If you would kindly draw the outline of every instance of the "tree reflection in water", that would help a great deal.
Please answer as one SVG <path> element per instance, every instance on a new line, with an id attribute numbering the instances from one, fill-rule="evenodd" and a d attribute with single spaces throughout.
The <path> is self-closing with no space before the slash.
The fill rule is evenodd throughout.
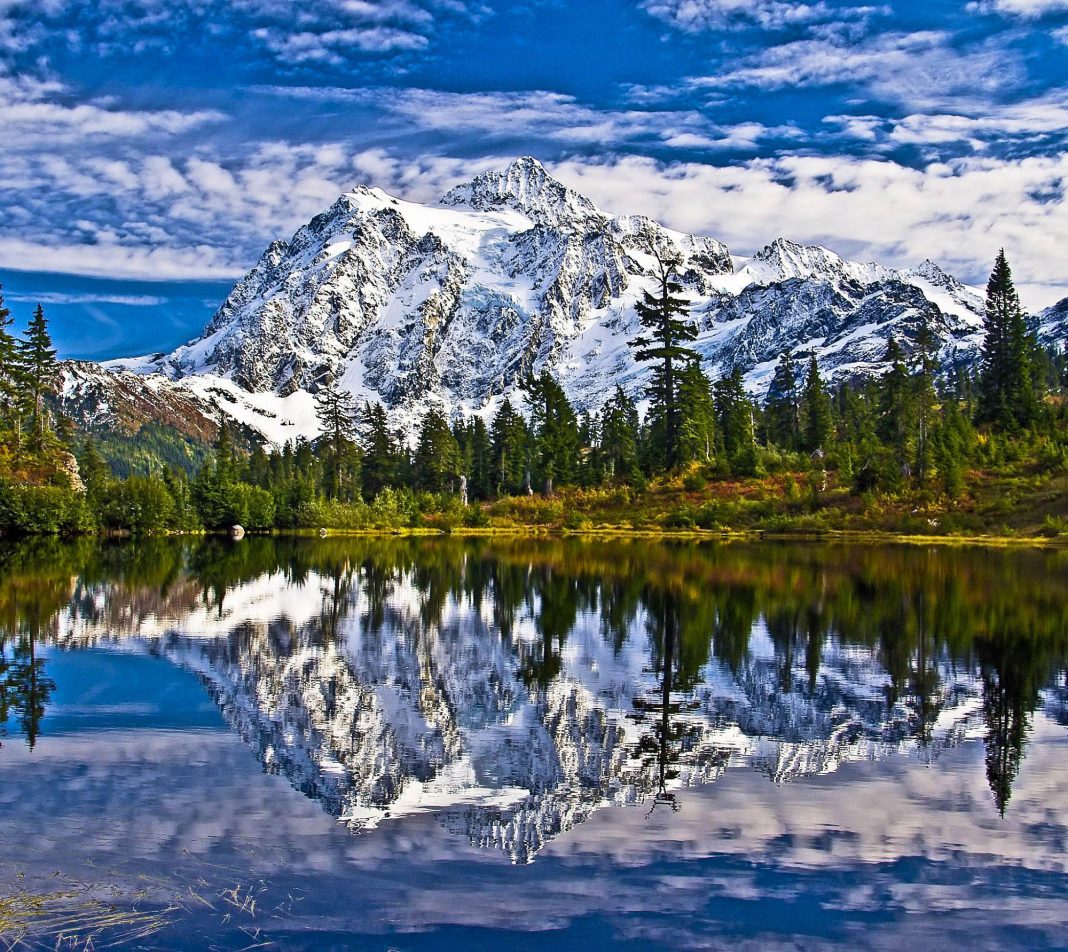
<path id="1" fill-rule="evenodd" d="M 0 554 L 0 723 L 33 746 L 44 729 L 54 685 L 46 672 L 48 651 L 131 638 L 198 672 L 216 703 L 271 771 L 281 772 L 356 830 L 434 802 L 476 841 L 494 842 L 525 861 L 550 837 L 606 803 L 641 802 L 678 809 L 680 788 L 716 779 L 731 763 L 749 763 L 779 781 L 825 771 L 843 760 L 914 748 L 929 757 L 960 741 L 978 710 L 985 730 L 986 772 L 996 808 L 1004 816 L 1025 754 L 1030 723 L 1040 705 L 1064 708 L 1068 628 L 1068 556 L 1055 551 L 757 544 L 666 544 L 564 540 L 250 539 L 237 544 L 217 539 L 9 543 Z"/>

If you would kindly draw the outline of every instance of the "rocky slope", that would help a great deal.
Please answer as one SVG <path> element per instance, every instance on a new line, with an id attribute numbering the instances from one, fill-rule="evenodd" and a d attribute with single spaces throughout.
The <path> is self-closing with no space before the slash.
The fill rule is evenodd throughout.
<path id="1" fill-rule="evenodd" d="M 105 370 L 98 365 L 87 361 L 67 361 L 62 364 L 56 390 L 56 403 L 65 415 L 72 419 L 85 431 L 99 435 L 117 431 L 133 437 L 147 424 L 160 424 L 174 427 L 176 431 L 195 440 L 211 442 L 218 434 L 218 415 L 211 403 L 186 390 L 170 386 L 164 378 L 148 377 L 119 370 Z"/>
<path id="2" fill-rule="evenodd" d="M 618 382 L 638 395 L 649 369 L 634 364 L 627 344 L 639 329 L 633 305 L 652 284 L 653 249 L 677 253 L 705 367 L 715 375 L 740 365 L 753 392 L 761 393 L 780 353 L 815 354 L 829 375 L 837 377 L 878 373 L 890 334 L 901 338 L 907 350 L 924 320 L 936 333 L 944 365 L 974 360 L 981 338 L 982 297 L 928 261 L 908 271 L 848 261 L 825 249 L 777 239 L 748 260 L 733 259 L 719 240 L 671 231 L 644 217 L 610 215 L 551 177 L 535 159 L 521 158 L 501 172 L 484 173 L 428 206 L 398 200 L 375 188 L 356 187 L 286 241 L 275 241 L 231 292 L 200 338 L 170 353 L 110 362 L 121 390 L 138 374 L 154 397 L 186 401 L 191 418 L 221 411 L 275 443 L 316 433 L 312 392 L 333 380 L 362 399 L 385 402 L 399 425 L 412 432 L 429 401 L 459 413 L 488 413 L 531 372 L 550 367 L 582 410 L 596 407 Z M 1042 319 L 1049 329 L 1064 318 L 1054 307 Z"/>

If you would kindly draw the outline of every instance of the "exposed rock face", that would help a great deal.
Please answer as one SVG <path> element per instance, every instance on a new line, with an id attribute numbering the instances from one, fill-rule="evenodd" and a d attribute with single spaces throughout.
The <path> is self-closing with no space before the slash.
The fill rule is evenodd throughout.
<path id="1" fill-rule="evenodd" d="M 86 491 L 86 487 L 81 477 L 77 460 L 72 454 L 65 452 L 61 456 L 61 465 L 69 480 L 70 488 L 77 492 L 82 493 Z"/>
<path id="2" fill-rule="evenodd" d="M 191 438 L 207 442 L 213 441 L 218 434 L 218 413 L 212 404 L 189 391 L 172 386 L 165 378 L 144 376 L 128 372 L 102 369 L 99 365 L 85 361 L 66 361 L 61 364 L 56 400 L 60 410 L 87 432 L 119 431 L 129 435 L 136 434 L 143 425 L 150 422 L 170 425 Z"/>
<path id="3" fill-rule="evenodd" d="M 829 378 L 880 374 L 889 336 L 896 336 L 908 350 L 923 320 L 933 329 L 944 366 L 974 360 L 981 340 L 982 297 L 927 260 L 911 271 L 849 261 L 826 249 L 777 239 L 746 261 L 733 259 L 719 240 L 675 232 L 641 216 L 611 216 L 554 178 L 534 159 L 521 157 L 503 171 L 483 173 L 429 206 L 400 201 L 375 188 L 356 187 L 286 241 L 275 241 L 229 295 L 200 338 L 172 353 L 112 362 L 109 367 L 145 375 L 155 399 L 175 393 L 198 413 L 223 411 L 276 443 L 317 433 L 311 395 L 326 381 L 337 381 L 360 399 L 385 402 L 397 424 L 412 433 L 429 402 L 463 414 L 489 412 L 531 372 L 550 367 L 580 409 L 595 409 L 618 383 L 639 395 L 650 370 L 633 362 L 629 343 L 639 330 L 634 304 L 653 283 L 653 248 L 681 257 L 680 276 L 700 335 L 695 345 L 712 375 L 741 367 L 753 392 L 763 392 L 779 354 L 815 355 Z M 1064 322 L 1055 312 L 1046 323 Z"/>
<path id="4" fill-rule="evenodd" d="M 1041 341 L 1048 346 L 1068 351 L 1068 298 L 1065 298 L 1044 311 L 1038 317 Z"/>

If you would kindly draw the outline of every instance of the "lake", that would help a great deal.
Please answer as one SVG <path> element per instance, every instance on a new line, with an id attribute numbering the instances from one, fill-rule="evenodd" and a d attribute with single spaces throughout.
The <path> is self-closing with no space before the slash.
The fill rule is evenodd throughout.
<path id="1" fill-rule="evenodd" d="M 1064 949 L 1068 904 L 1068 551 L 899 546 L 502 539 L 284 539 L 7 542 L 0 562 L 0 937 L 26 948 L 469 950 L 715 949 Z"/>

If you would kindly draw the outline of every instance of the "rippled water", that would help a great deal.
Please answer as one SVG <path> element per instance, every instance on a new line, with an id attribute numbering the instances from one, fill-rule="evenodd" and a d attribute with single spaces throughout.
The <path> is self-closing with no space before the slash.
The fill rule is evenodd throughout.
<path id="1" fill-rule="evenodd" d="M 1062 949 L 1068 912 L 1068 552 L 753 544 L 665 545 L 634 542 L 249 539 L 21 545 L 0 549 L 0 936 L 37 948 L 498 949 L 699 948 Z"/>

